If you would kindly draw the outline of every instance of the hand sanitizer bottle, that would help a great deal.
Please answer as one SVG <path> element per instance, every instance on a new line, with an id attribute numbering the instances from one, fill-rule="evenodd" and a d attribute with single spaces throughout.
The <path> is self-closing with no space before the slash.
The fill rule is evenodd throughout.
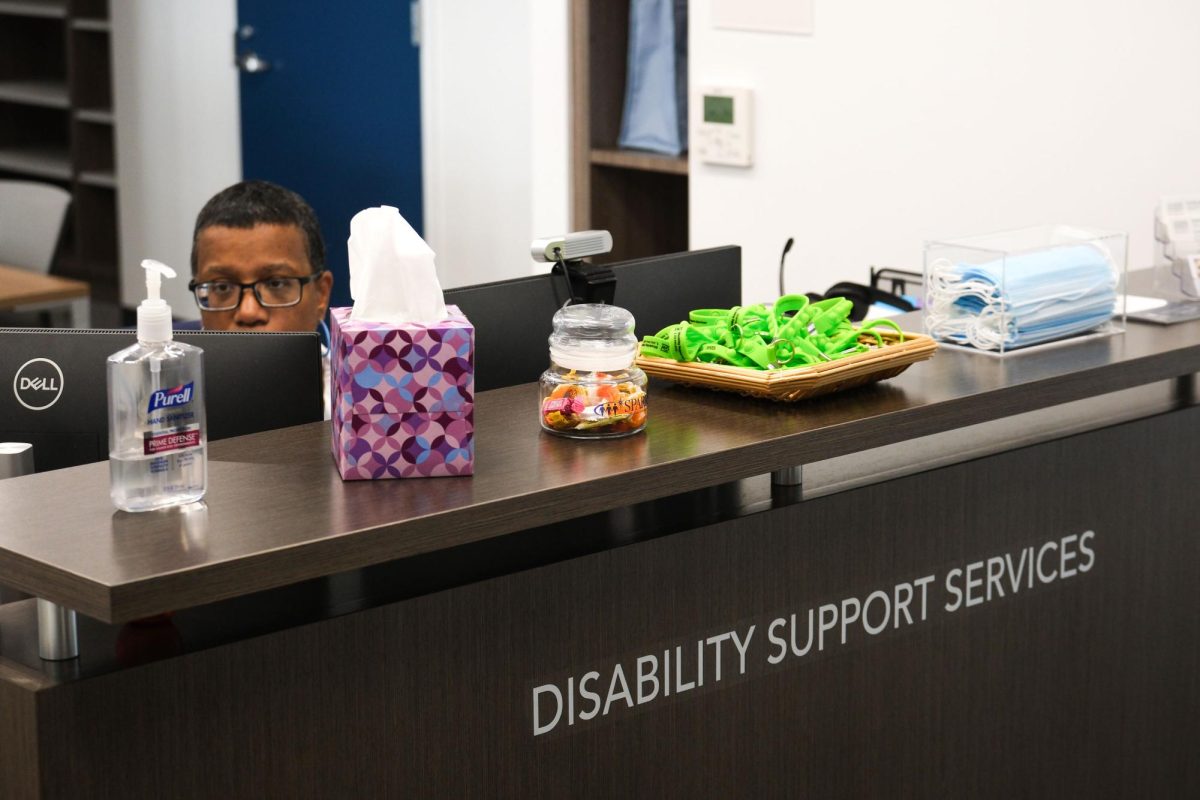
<path id="1" fill-rule="evenodd" d="M 111 498 L 117 508 L 127 511 L 144 511 L 195 502 L 205 494 L 207 474 L 202 349 L 172 340 L 171 308 L 160 298 L 161 277 L 175 278 L 175 272 L 165 264 L 147 259 L 140 264 L 145 269 L 147 296 L 137 309 L 137 343 L 107 358 Z"/>

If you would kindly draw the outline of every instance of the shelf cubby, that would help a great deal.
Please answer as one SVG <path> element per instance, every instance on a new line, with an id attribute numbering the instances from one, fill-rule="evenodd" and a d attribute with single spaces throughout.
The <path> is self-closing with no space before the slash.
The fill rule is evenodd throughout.
<path id="1" fill-rule="evenodd" d="M 10 178 L 33 179 L 68 180 L 72 173 L 69 143 L 69 118 L 66 111 L 38 106 L 0 103 L 0 167 Z"/>
<path id="2" fill-rule="evenodd" d="M 24 17 L 58 19 L 65 19 L 67 15 L 67 0 L 0 0 L 0 15 L 8 17 Z"/>
<path id="3" fill-rule="evenodd" d="M 594 262 L 617 261 L 681 251 L 688 249 L 688 161 L 686 155 L 675 157 L 617 147 L 624 104 L 628 48 L 629 4 L 599 0 L 571 0 L 572 51 L 572 228 L 576 230 L 598 228 L 611 230 L 614 250 Z"/>
<path id="4" fill-rule="evenodd" d="M 103 110 L 112 108 L 110 36 L 96 31 L 75 29 L 71 31 L 72 52 L 71 77 L 72 103 L 75 107 Z"/>
<path id="5" fill-rule="evenodd" d="M 67 109 L 70 105 L 69 96 L 66 81 L 62 79 L 52 78 L 26 78 L 16 79 L 0 80 L 0 102 L 15 104 Z"/>
<path id="6" fill-rule="evenodd" d="M 115 125 L 111 79 L 111 28 L 108 0 L 0 0 L 0 178 L 39 181 L 61 186 L 73 195 L 52 273 L 89 281 L 93 298 L 116 303 L 119 294 L 117 206 L 119 183 L 115 160 Z"/>

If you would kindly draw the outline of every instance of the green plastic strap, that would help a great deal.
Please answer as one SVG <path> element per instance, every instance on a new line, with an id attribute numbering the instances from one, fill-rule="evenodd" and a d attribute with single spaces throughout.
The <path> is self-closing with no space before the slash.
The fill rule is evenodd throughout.
<path id="1" fill-rule="evenodd" d="M 851 302 L 843 298 L 830 298 L 819 302 L 813 305 L 822 310 L 812 320 L 810 324 L 816 332 L 827 336 L 844 322 L 848 321 L 853 306 Z"/>
<path id="2" fill-rule="evenodd" d="M 698 309 L 689 313 L 689 321 L 693 324 L 705 326 L 723 324 L 728 324 L 731 314 L 730 309 Z"/>
<path id="3" fill-rule="evenodd" d="M 769 369 L 773 367 L 774 357 L 772 348 L 757 337 L 748 337 L 742 339 L 737 349 L 739 353 L 749 359 L 760 369 Z"/>
<path id="4" fill-rule="evenodd" d="M 900 341 L 904 342 L 904 333 L 894 321 L 890 319 L 881 318 L 879 319 L 865 321 L 860 327 L 865 330 L 871 330 L 881 325 L 889 327 L 900 337 Z"/>
<path id="5" fill-rule="evenodd" d="M 731 348 L 718 344 L 708 344 L 701 347 L 697 360 L 706 363 L 713 363 L 752 368 L 757 368 L 757 364 L 746 356 Z"/>

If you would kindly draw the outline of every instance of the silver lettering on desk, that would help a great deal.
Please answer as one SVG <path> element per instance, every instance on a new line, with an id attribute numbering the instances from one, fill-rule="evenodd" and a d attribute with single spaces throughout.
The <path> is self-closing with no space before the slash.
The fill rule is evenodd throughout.
<path id="1" fill-rule="evenodd" d="M 531 687 L 532 733 L 535 737 L 639 709 L 644 705 L 680 697 L 694 690 L 700 693 L 770 673 L 774 669 L 806 662 L 848 646 L 864 645 L 885 632 L 897 633 L 944 616 L 1087 573 L 1095 566 L 1095 531 L 1089 530 L 948 568 L 940 580 L 937 572 L 796 610 L 735 624 L 722 632 L 667 642 L 587 668 L 573 670 L 567 676 Z"/>

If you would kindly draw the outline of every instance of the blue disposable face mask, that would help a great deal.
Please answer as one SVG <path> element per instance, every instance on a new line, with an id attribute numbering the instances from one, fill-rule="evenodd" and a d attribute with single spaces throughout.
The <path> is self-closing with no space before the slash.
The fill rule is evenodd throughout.
<path id="1" fill-rule="evenodd" d="M 1050 248 L 977 265 L 957 264 L 942 258 L 931 264 L 927 324 L 930 334 L 936 338 L 989 350 L 1011 349 L 1049 341 L 1089 330 L 1110 319 L 1116 306 L 1117 273 L 1107 253 L 1091 243 Z"/>

